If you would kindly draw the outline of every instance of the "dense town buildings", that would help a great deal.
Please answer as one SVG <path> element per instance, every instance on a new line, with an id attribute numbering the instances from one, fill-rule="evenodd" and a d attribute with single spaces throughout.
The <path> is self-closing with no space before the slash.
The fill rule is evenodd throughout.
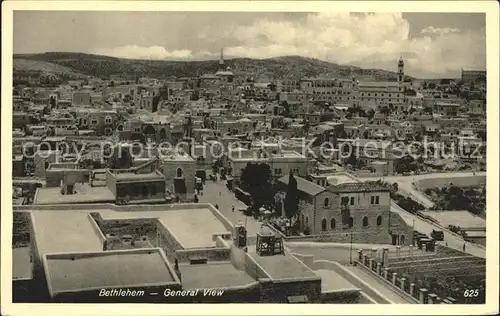
<path id="1" fill-rule="evenodd" d="M 419 247 L 419 260 L 427 256 L 446 265 L 454 253 L 438 254 L 436 249 L 448 249 L 414 227 L 415 219 L 441 231 L 458 223 L 430 210 L 432 191 L 452 185 L 436 180 L 436 187 L 430 185 L 437 173 L 471 171 L 471 177 L 452 178 L 455 185 L 462 183 L 470 196 L 482 193 L 476 172 L 485 171 L 486 135 L 486 107 L 484 86 L 477 82 L 486 72 L 462 69 L 462 82 L 417 80 L 406 75 L 402 55 L 395 65 L 394 81 L 370 80 L 353 75 L 279 78 L 273 74 L 258 74 L 228 67 L 221 49 L 218 67 L 211 72 L 190 77 L 160 79 L 116 74 L 106 78 L 91 77 L 61 82 L 55 87 L 42 86 L 30 73 L 17 73 L 15 79 L 31 86 L 15 85 L 13 92 L 13 178 L 15 182 L 15 239 L 29 255 L 17 260 L 28 267 L 15 278 L 14 290 L 20 301 L 36 292 L 36 302 L 60 302 L 117 301 L 100 295 L 121 286 L 137 292 L 183 292 L 194 294 L 175 298 L 171 302 L 336 302 L 367 303 L 370 289 L 354 278 L 339 264 L 304 256 L 286 247 L 286 242 L 297 241 L 374 245 L 366 254 L 350 250 L 350 265 L 355 261 L 382 277 L 391 257 L 394 271 L 400 271 L 401 250 L 412 257 Z M 454 246 L 462 242 L 486 243 L 479 211 L 476 227 L 464 227 L 465 236 L 453 235 Z M 419 297 L 409 290 L 397 297 L 407 303 L 426 303 L 438 300 L 439 288 Z M 127 302 L 161 302 L 163 298 L 150 296 L 146 298 L 128 298 Z M 222 290 L 224 296 L 198 294 L 206 288 Z M 482 259 L 471 259 L 480 276 L 484 267 Z M 418 286 L 425 291 L 422 275 L 413 270 Z M 399 289 L 405 292 L 406 275 L 399 278 Z M 417 179 L 425 194 L 408 178 Z M 343 282 L 331 284 L 329 277 Z"/>

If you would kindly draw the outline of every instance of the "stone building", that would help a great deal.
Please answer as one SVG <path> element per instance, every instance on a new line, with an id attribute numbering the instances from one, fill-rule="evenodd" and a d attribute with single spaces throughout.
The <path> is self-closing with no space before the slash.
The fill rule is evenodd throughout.
<path id="1" fill-rule="evenodd" d="M 408 244 L 413 230 L 402 220 L 398 214 L 391 211 L 390 188 L 376 182 L 366 182 L 344 183 L 329 186 L 325 188 L 300 177 L 296 177 L 299 194 L 299 223 L 301 231 L 308 230 L 311 235 L 323 236 L 326 240 L 337 242 L 349 242 L 352 234 L 352 240 L 357 243 L 402 244 Z M 285 192 L 288 181 L 288 175 L 279 179 L 282 188 Z"/>

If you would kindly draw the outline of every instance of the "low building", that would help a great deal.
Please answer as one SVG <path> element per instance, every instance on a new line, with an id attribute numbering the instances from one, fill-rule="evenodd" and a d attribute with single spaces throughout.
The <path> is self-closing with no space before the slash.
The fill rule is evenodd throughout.
<path id="1" fill-rule="evenodd" d="M 348 242 L 352 237 L 352 242 L 357 243 L 398 244 L 407 244 L 411 243 L 412 228 L 403 221 L 398 214 L 391 212 L 390 188 L 375 182 L 355 182 L 341 183 L 323 187 L 300 177 L 295 176 L 299 193 L 299 228 L 311 235 L 324 235 L 321 240 L 337 242 Z M 287 175 L 278 180 L 281 185 L 282 190 L 286 190 L 289 176 Z"/>
<path id="2" fill-rule="evenodd" d="M 262 163 L 270 165 L 272 176 L 278 178 L 291 172 L 299 176 L 306 177 L 309 164 L 307 157 L 300 153 L 293 151 L 288 151 L 282 150 L 275 154 L 269 153 L 261 153 L 255 152 L 255 154 L 250 157 L 229 157 L 230 164 L 232 172 L 232 177 L 237 185 L 245 167 L 250 163 L 254 163 L 258 164 Z"/>
<path id="3" fill-rule="evenodd" d="M 131 170 L 108 170 L 106 173 L 106 177 L 107 187 L 115 196 L 118 204 L 147 203 L 166 203 L 165 196 L 166 191 L 165 186 L 165 177 L 161 172 L 157 171 L 147 173 L 139 172 L 135 172 Z"/>
<path id="4" fill-rule="evenodd" d="M 158 154 L 161 160 L 161 165 L 167 192 L 177 197 L 181 201 L 190 201 L 194 199 L 195 187 L 195 178 L 197 167 L 196 160 L 191 157 L 187 152 L 163 152 Z"/>
<path id="5" fill-rule="evenodd" d="M 298 299 L 308 302 L 334 301 L 331 291 L 323 295 L 320 276 L 284 248 L 282 238 L 265 229 L 258 233 L 257 244 L 248 244 L 244 226 L 235 226 L 210 204 L 175 204 L 168 208 L 161 206 L 119 206 L 107 204 L 83 205 L 53 205 L 50 210 L 39 206 L 16 206 L 15 217 L 23 215 L 28 219 L 21 229 L 29 235 L 31 256 L 15 257 L 14 265 L 27 265 L 26 277 L 13 280 L 13 301 L 91 303 L 107 302 L 126 303 L 188 303 L 197 302 L 286 303 Z M 359 290 L 337 288 L 338 294 L 346 295 L 355 300 L 360 296 Z M 204 295 L 204 289 L 213 289 L 217 295 Z M 261 246 L 271 242 L 273 246 L 268 248 Z"/>

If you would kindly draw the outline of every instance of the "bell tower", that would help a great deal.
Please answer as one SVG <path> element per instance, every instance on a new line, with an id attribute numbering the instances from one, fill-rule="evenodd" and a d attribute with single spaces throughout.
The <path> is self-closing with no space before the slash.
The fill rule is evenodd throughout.
<path id="1" fill-rule="evenodd" d="M 398 83 L 402 84 L 404 81 L 404 63 L 402 55 L 401 55 L 399 60 L 398 63 Z"/>

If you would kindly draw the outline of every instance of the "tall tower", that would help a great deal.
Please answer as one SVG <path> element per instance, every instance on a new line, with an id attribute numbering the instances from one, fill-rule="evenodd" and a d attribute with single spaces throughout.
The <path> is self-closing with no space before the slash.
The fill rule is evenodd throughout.
<path id="1" fill-rule="evenodd" d="M 220 71 L 224 71 L 225 69 L 224 61 L 223 52 L 223 48 L 221 48 L 220 55 L 219 65 L 219 69 Z"/>
<path id="2" fill-rule="evenodd" d="M 404 81 L 404 63 L 402 55 L 401 54 L 398 64 L 398 83 L 402 84 Z"/>

